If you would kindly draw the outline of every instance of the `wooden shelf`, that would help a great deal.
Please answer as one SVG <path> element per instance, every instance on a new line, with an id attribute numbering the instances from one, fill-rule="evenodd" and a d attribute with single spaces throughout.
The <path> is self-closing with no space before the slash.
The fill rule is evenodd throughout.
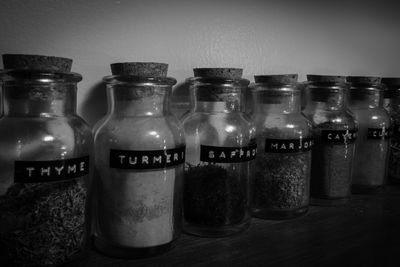
<path id="1" fill-rule="evenodd" d="M 277 221 L 253 219 L 249 230 L 235 236 L 224 238 L 201 238 L 182 234 L 176 243 L 176 247 L 165 254 L 151 258 L 132 260 L 113 259 L 102 255 L 94 251 L 88 251 L 85 256 L 70 263 L 66 266 L 197 266 L 324 266 L 328 265 L 345 266 L 400 266 L 400 186 L 389 186 L 385 191 L 377 195 L 365 196 L 354 196 L 348 206 L 336 207 L 318 207 L 312 206 L 306 215 L 292 220 Z"/>

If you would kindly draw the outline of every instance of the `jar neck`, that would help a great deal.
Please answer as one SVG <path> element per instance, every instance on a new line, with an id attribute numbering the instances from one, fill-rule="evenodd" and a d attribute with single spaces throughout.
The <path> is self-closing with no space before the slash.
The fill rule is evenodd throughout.
<path id="1" fill-rule="evenodd" d="M 400 94 L 394 94 L 388 95 L 384 93 L 384 98 L 383 102 L 386 104 L 383 106 L 387 106 L 391 111 L 397 110 L 395 111 L 400 111 Z"/>
<path id="2" fill-rule="evenodd" d="M 383 90 L 377 87 L 373 86 L 369 87 L 369 86 L 365 87 L 353 87 L 350 89 L 349 98 L 349 104 L 352 109 L 361 109 L 378 108 L 383 106 Z"/>
<path id="3" fill-rule="evenodd" d="M 42 117 L 55 116 L 64 116 L 72 114 L 76 114 L 76 97 L 77 83 L 61 82 L 38 83 L 26 81 L 21 81 L 19 82 L 5 83 L 3 87 L 4 116 L 38 116 Z"/>
<path id="4" fill-rule="evenodd" d="M 319 110 L 328 111 L 334 111 L 345 110 L 347 105 L 346 99 L 348 91 L 346 87 L 338 86 L 322 87 L 320 86 L 308 85 L 306 89 L 306 93 L 308 96 L 307 109 Z"/>
<path id="5" fill-rule="evenodd" d="M 284 87 L 270 87 L 266 88 L 264 86 L 260 87 L 255 87 L 253 90 L 253 101 L 256 106 L 256 112 L 263 113 L 271 113 L 284 114 L 297 113 L 301 112 L 301 96 L 300 91 L 296 89 L 292 86 Z"/>
<path id="6" fill-rule="evenodd" d="M 227 113 L 238 112 L 242 112 L 244 107 L 244 96 L 246 87 L 228 86 L 199 85 L 195 85 L 191 87 L 192 100 L 193 108 L 195 112 L 218 112 Z"/>
<path id="7" fill-rule="evenodd" d="M 169 111 L 168 100 L 171 93 L 171 86 L 167 85 L 166 86 L 160 85 L 143 85 L 124 83 L 118 84 L 108 84 L 107 89 L 109 92 L 109 97 L 111 113 L 117 114 L 121 116 L 165 116 Z"/>

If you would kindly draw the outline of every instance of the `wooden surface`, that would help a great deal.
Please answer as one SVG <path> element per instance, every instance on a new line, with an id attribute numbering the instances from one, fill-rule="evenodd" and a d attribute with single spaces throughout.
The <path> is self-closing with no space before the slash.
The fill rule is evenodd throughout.
<path id="1" fill-rule="evenodd" d="M 183 234 L 176 243 L 176 247 L 165 254 L 151 258 L 136 260 L 128 260 L 114 259 L 101 255 L 94 251 L 90 251 L 82 258 L 67 265 L 70 266 L 198 266 L 334 266 L 400 266 L 400 186 L 390 186 L 381 194 L 369 196 L 353 196 L 349 205 L 340 207 L 316 207 L 312 206 L 306 215 L 292 220 L 276 221 L 253 219 L 249 230 L 233 237 L 212 239 L 195 237 Z"/>

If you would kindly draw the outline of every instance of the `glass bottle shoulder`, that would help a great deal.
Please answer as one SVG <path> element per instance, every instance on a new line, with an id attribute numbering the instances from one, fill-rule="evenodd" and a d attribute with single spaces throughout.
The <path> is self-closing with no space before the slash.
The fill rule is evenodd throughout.
<path id="1" fill-rule="evenodd" d="M 2 149 L 0 161 L 6 160 L 6 158 L 24 160 L 51 160 L 76 157 L 91 151 L 92 143 L 92 137 L 91 130 L 83 119 L 75 115 L 61 117 L 11 117 L 5 116 L 0 119 L 0 142 Z"/>
<path id="2" fill-rule="evenodd" d="M 279 113 L 275 114 L 270 114 L 266 115 L 259 114 L 255 114 L 254 118 L 257 130 L 257 135 L 270 138 L 284 139 L 289 138 L 308 137 L 312 135 L 312 125 L 310 121 L 301 113 L 294 113 L 284 114 Z"/>
<path id="3" fill-rule="evenodd" d="M 254 124 L 251 119 L 247 114 L 240 112 L 225 113 L 221 112 L 212 113 L 192 112 L 183 120 L 183 126 L 185 133 L 187 145 L 195 145 L 197 144 L 221 146 L 238 146 L 247 145 L 247 143 L 255 137 L 256 129 Z"/>
<path id="4" fill-rule="evenodd" d="M 183 130 L 178 120 L 173 115 L 161 116 L 121 117 L 110 114 L 98 128 L 95 134 L 95 140 L 96 148 L 102 148 L 106 147 L 122 149 L 147 150 L 151 150 L 173 148 L 184 144 L 184 137 Z"/>
<path id="5" fill-rule="evenodd" d="M 390 123 L 390 116 L 387 111 L 383 108 L 369 108 L 367 109 L 353 109 L 352 112 L 353 113 L 355 118 L 360 125 L 364 125 L 365 124 L 369 125 L 369 127 L 389 127 Z"/>
<path id="6" fill-rule="evenodd" d="M 353 113 L 349 110 L 345 109 L 328 111 L 320 110 L 312 110 L 314 111 L 306 110 L 304 112 L 305 116 L 307 117 L 312 124 L 314 128 L 318 128 L 342 130 L 356 130 L 358 126 L 356 119 Z"/>

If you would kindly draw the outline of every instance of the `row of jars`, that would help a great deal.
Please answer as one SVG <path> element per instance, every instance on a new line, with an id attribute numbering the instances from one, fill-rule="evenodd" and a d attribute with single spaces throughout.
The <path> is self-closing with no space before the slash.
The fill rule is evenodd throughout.
<path id="1" fill-rule="evenodd" d="M 400 79 L 385 79 L 387 91 L 377 77 L 346 77 L 307 75 L 308 83 L 297 83 L 297 75 L 257 75 L 253 84 L 242 78 L 242 69 L 228 68 L 194 68 L 194 77 L 189 79 L 192 97 L 192 110 L 180 121 L 169 112 L 169 99 L 175 79 L 167 76 L 167 63 L 117 63 L 111 65 L 112 75 L 104 78 L 108 90 L 109 112 L 95 127 L 93 136 L 88 126 L 76 113 L 76 91 L 81 75 L 70 71 L 72 60 L 66 58 L 25 55 L 3 55 L 4 71 L 2 71 L 4 115 L 0 120 L 0 242 L 2 262 L 24 265 L 54 265 L 67 261 L 81 250 L 84 240 L 106 255 L 130 258 L 148 256 L 169 250 L 183 229 L 190 234 L 213 237 L 231 235 L 249 227 L 251 215 L 266 219 L 292 218 L 307 212 L 310 200 L 317 205 L 334 205 L 347 203 L 352 187 L 355 192 L 376 192 L 383 188 L 388 169 L 391 178 L 400 179 L 398 154 Z M 254 104 L 245 108 L 244 99 L 248 90 L 253 92 Z M 392 146 L 389 150 L 389 129 L 393 129 Z M 383 107 L 383 92 L 387 109 L 392 116 L 392 120 Z"/>

